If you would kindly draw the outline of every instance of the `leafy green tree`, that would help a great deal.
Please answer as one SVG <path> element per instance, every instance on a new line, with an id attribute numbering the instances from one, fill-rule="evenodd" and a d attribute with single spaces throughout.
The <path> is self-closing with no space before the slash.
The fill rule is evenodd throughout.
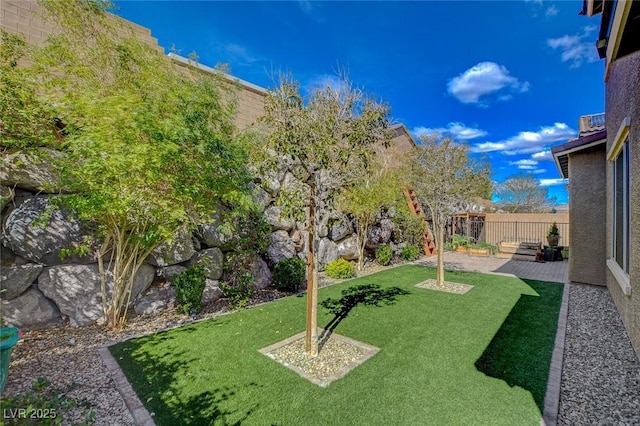
<path id="1" fill-rule="evenodd" d="M 400 182 L 399 169 L 391 167 L 379 160 L 372 171 L 361 178 L 355 185 L 344 188 L 337 200 L 337 206 L 342 211 L 350 213 L 354 216 L 357 224 L 358 246 L 358 271 L 364 266 L 365 249 L 369 231 L 374 222 L 376 214 L 382 209 L 392 207 L 402 195 L 402 190 Z"/>
<path id="2" fill-rule="evenodd" d="M 422 144 L 416 148 L 411 160 L 411 169 L 410 182 L 421 202 L 428 210 L 433 224 L 436 241 L 437 259 L 437 282 L 439 286 L 444 286 L 444 262 L 443 258 L 444 244 L 444 232 L 447 222 L 451 216 L 464 210 L 467 203 L 475 197 L 482 197 L 486 198 L 491 194 L 492 186 L 490 176 L 490 164 L 475 162 L 468 156 L 469 149 L 467 145 L 457 144 L 451 139 L 436 140 L 436 138 L 424 135 L 420 137 Z"/>
<path id="3" fill-rule="evenodd" d="M 61 28 L 42 48 L 30 46 L 6 34 L 2 35 L 2 80 L 0 99 L 10 99 L 9 114 L 2 116 L 3 146 L 27 149 L 37 146 L 53 146 L 65 154 L 57 165 L 65 187 L 71 194 L 56 200 L 73 209 L 79 217 L 95 227 L 105 315 L 109 327 L 124 326 L 135 275 L 151 251 L 162 241 L 170 238 L 180 226 L 192 227 L 223 203 L 249 207 L 246 145 L 236 136 L 233 124 L 234 106 L 229 86 L 219 77 L 175 65 L 162 54 L 136 38 L 124 22 L 105 12 L 111 4 L 100 1 L 68 1 L 42 0 L 41 4 L 48 19 Z M 107 288 L 107 274 L 111 272 L 115 286 L 112 292 Z"/>
<path id="4" fill-rule="evenodd" d="M 386 144 L 390 141 L 388 107 L 367 96 L 360 90 L 355 88 L 347 78 L 342 78 L 338 84 L 325 86 L 315 90 L 305 98 L 300 92 L 300 84 L 285 76 L 280 79 L 279 86 L 266 95 L 265 114 L 260 120 L 270 127 L 265 145 L 277 155 L 291 161 L 294 176 L 304 184 L 307 197 L 297 199 L 306 206 L 308 214 L 307 223 L 308 234 L 307 255 L 307 310 L 306 351 L 315 356 L 318 351 L 317 316 L 317 269 L 316 248 L 319 242 L 316 231 L 320 214 L 328 209 L 337 190 L 351 185 L 366 174 L 375 155 L 374 146 L 377 142 Z M 305 208 L 299 202 L 297 208 Z M 295 208 L 289 204 L 290 210 Z"/>
<path id="5" fill-rule="evenodd" d="M 508 177 L 504 182 L 497 185 L 495 192 L 500 200 L 500 206 L 505 210 L 511 213 L 530 213 L 548 210 L 550 205 L 554 204 L 556 200 L 554 197 L 549 197 L 547 188 L 540 185 L 540 182 L 531 174 L 522 174 Z"/>

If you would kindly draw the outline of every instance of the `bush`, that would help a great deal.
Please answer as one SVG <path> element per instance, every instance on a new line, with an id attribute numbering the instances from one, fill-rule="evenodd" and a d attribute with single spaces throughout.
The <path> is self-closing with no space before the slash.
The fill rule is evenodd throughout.
<path id="1" fill-rule="evenodd" d="M 206 284 L 206 275 L 204 265 L 189 266 L 189 268 L 174 278 L 174 284 L 176 295 L 176 300 L 179 311 L 185 314 L 198 313 L 202 307 L 202 297 Z"/>
<path id="2" fill-rule="evenodd" d="M 273 274 L 272 276 L 273 282 L 277 289 L 284 291 L 297 292 L 299 286 L 303 284 L 305 280 L 306 264 L 303 260 L 295 256 L 294 258 L 284 259 L 280 261 L 275 265 Z"/>
<path id="3" fill-rule="evenodd" d="M 390 264 L 393 255 L 393 251 L 390 245 L 386 244 L 380 244 L 377 248 L 375 253 L 376 261 L 380 264 L 385 266 Z"/>
<path id="4" fill-rule="evenodd" d="M 254 278 L 252 274 L 248 272 L 243 272 L 234 274 L 233 279 L 230 283 L 221 283 L 220 288 L 222 292 L 222 297 L 226 298 L 230 309 L 234 310 L 244 308 L 248 303 L 253 295 L 254 289 L 253 282 L 254 284 Z"/>
<path id="5" fill-rule="evenodd" d="M 407 261 L 411 261 L 416 260 L 419 256 L 421 251 L 419 247 L 415 245 L 405 245 L 402 249 L 399 255 L 400 258 Z"/>
<path id="6" fill-rule="evenodd" d="M 326 266 L 325 271 L 326 275 L 332 278 L 337 278 L 342 279 L 351 278 L 356 276 L 356 272 L 355 267 L 352 263 L 344 259 L 340 258 L 331 262 Z"/>

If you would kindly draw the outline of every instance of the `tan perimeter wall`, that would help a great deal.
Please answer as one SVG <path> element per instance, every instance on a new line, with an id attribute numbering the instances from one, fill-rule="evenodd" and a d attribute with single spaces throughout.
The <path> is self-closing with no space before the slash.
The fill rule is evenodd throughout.
<path id="1" fill-rule="evenodd" d="M 569 155 L 569 190 L 570 198 L 569 213 L 571 220 L 570 237 L 572 242 L 571 247 L 571 255 L 569 259 L 569 277 L 570 281 L 599 285 L 606 285 L 606 208 L 606 159 L 603 144 L 600 149 L 596 151 L 575 153 Z"/>
<path id="2" fill-rule="evenodd" d="M 606 110 L 607 150 L 613 145 L 617 132 L 625 118 L 630 117 L 629 141 L 630 147 L 630 267 L 629 279 L 631 290 L 630 295 L 625 295 L 616 278 L 608 267 L 606 282 L 638 357 L 640 358 L 640 172 L 640 51 L 617 60 L 612 64 L 609 78 L 606 84 Z M 612 257 L 612 220 L 611 216 L 612 196 L 613 191 L 609 190 L 607 200 L 607 258 Z M 607 188 L 612 188 L 612 162 L 607 161 Z"/>
<path id="3" fill-rule="evenodd" d="M 563 212 L 561 213 L 487 213 L 485 217 L 484 234 L 484 240 L 488 243 L 496 245 L 503 241 L 539 242 L 544 245 L 548 244 L 546 239 L 551 223 L 556 222 L 558 225 L 560 236 L 559 245 L 564 246 L 571 246 L 570 236 L 569 217 L 569 212 Z"/>
<path id="4" fill-rule="evenodd" d="M 43 21 L 40 15 L 42 9 L 34 0 L 0 0 L 0 28 L 9 33 L 23 35 L 27 42 L 36 45 L 43 45 L 48 35 L 55 32 L 56 28 L 52 25 Z M 265 91 L 240 83 L 236 94 L 238 110 L 235 123 L 241 130 L 256 122 L 258 117 L 262 115 L 264 110 L 264 101 Z M 125 23 L 140 40 L 148 44 L 164 54 L 164 49 L 158 45 L 158 40 L 150 35 L 152 30 L 121 18 L 116 18 Z"/>

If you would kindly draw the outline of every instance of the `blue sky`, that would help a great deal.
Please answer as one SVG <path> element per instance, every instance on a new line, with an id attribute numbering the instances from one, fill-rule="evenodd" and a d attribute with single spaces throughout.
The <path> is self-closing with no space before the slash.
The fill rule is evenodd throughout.
<path id="1" fill-rule="evenodd" d="M 266 88 L 274 86 L 272 76 L 279 71 L 289 71 L 306 89 L 335 77 L 338 69 L 346 69 L 354 82 L 390 105 L 394 121 L 403 123 L 413 133 L 438 132 L 469 144 L 475 155 L 484 155 L 492 164 L 497 183 L 516 173 L 533 173 L 561 203 L 567 203 L 567 192 L 549 153 L 549 147 L 576 137 L 579 115 L 604 112 L 604 66 L 595 49 L 599 20 L 578 15 L 583 1 L 523 0 L 519 1 L 331 2 L 299 1 L 278 2 L 160 1 L 116 1 L 118 15 L 149 28 L 167 53 L 173 45 L 183 57 L 195 51 L 204 65 L 228 64 L 230 74 Z"/>

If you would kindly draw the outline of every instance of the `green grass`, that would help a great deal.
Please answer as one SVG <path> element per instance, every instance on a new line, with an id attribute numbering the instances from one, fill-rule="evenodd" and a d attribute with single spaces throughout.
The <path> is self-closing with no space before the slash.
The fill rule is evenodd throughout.
<path id="1" fill-rule="evenodd" d="M 388 425 L 445 424 L 504 425 L 539 424 L 562 295 L 561 284 L 474 273 L 448 272 L 446 279 L 476 286 L 470 292 L 460 295 L 415 288 L 416 283 L 435 276 L 435 270 L 418 266 L 402 266 L 319 290 L 319 300 L 341 297 L 341 290 L 355 285 L 377 284 L 384 288 L 396 286 L 410 293 L 397 296 L 394 304 L 377 306 L 356 305 L 338 325 L 335 332 L 381 348 L 375 356 L 326 388 L 318 387 L 257 351 L 305 329 L 305 298 L 292 296 L 258 307 L 115 345 L 111 349 L 140 398 L 159 425 L 191 424 L 320 425 Z M 326 326 L 334 316 L 325 307 L 319 307 L 319 326 Z"/>

